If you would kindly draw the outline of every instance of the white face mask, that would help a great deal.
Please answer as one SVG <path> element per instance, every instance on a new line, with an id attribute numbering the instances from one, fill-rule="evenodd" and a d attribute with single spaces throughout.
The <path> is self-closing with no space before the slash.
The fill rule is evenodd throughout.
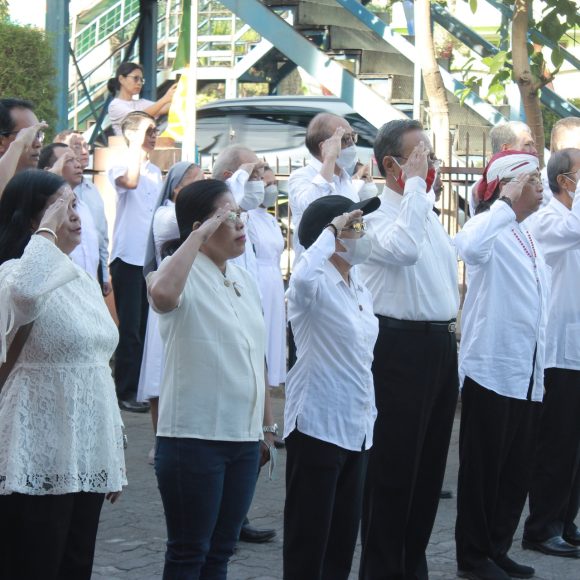
<path id="1" fill-rule="evenodd" d="M 264 199 L 262 203 L 266 208 L 272 207 L 275 205 L 278 195 L 278 187 L 272 184 L 265 187 L 265 192 Z"/>
<path id="2" fill-rule="evenodd" d="M 359 191 L 359 197 L 361 201 L 375 197 L 378 195 L 378 189 L 377 185 L 373 182 L 368 182 L 370 183 L 365 183 Z"/>
<path id="3" fill-rule="evenodd" d="M 250 181 L 247 181 L 244 186 L 244 194 L 238 205 L 246 211 L 257 208 L 263 201 L 265 192 L 264 184 L 262 180 L 254 180 Z"/>
<path id="4" fill-rule="evenodd" d="M 336 164 L 350 174 L 352 174 L 352 170 L 356 164 L 357 158 L 357 152 L 355 144 L 348 147 L 343 149 L 342 149 L 340 154 L 336 160 Z"/>
<path id="5" fill-rule="evenodd" d="M 365 262 L 369 257 L 372 251 L 372 241 L 370 237 L 366 235 L 360 238 L 339 238 L 339 242 L 345 247 L 346 251 L 338 251 L 337 254 L 348 263 L 352 266 Z"/>
<path id="6" fill-rule="evenodd" d="M 567 192 L 571 199 L 574 200 L 576 196 L 580 196 L 580 178 L 579 178 L 576 184 L 576 189 L 571 191 L 567 189 Z M 565 176 L 570 182 L 575 183 L 573 179 L 567 175 Z"/>

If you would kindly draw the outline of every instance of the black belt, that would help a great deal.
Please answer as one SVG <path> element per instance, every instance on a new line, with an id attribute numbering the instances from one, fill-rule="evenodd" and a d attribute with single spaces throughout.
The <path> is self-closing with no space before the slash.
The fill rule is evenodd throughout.
<path id="1" fill-rule="evenodd" d="M 377 315 L 380 326 L 395 329 L 416 331 L 428 333 L 430 332 L 455 333 L 456 329 L 456 319 L 452 319 L 448 321 L 420 321 L 402 320 L 380 315 Z"/>

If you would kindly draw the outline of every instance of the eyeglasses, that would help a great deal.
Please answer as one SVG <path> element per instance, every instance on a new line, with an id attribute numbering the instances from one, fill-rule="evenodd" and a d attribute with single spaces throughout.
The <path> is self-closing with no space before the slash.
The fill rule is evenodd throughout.
<path id="1" fill-rule="evenodd" d="M 146 135 L 149 137 L 157 136 L 159 134 L 159 130 L 155 127 L 150 127 L 148 130 L 147 128 Z"/>
<path id="2" fill-rule="evenodd" d="M 245 222 L 244 217 L 245 213 L 240 210 L 236 211 L 230 211 L 225 221 L 225 222 L 229 224 L 229 225 L 236 226 L 238 222 L 242 224 Z"/>
<path id="3" fill-rule="evenodd" d="M 358 142 L 358 134 L 355 132 L 353 132 L 348 134 L 344 134 L 341 139 L 341 142 L 343 146 L 347 146 L 355 144 Z"/>
<path id="4" fill-rule="evenodd" d="M 43 130 L 36 132 L 35 140 L 39 142 L 39 143 L 43 143 L 45 138 L 45 134 Z M 20 130 L 10 131 L 0 132 L 0 135 L 5 136 L 17 135 L 20 132 L 21 128 Z"/>
<path id="5" fill-rule="evenodd" d="M 429 165 L 437 170 L 439 170 L 442 165 L 442 160 L 438 158 L 432 153 L 430 153 L 427 160 Z M 394 158 L 406 161 L 408 160 L 408 157 L 400 156 L 395 155 Z"/>
<path id="6" fill-rule="evenodd" d="M 342 231 L 353 231 L 359 233 L 361 233 L 366 232 L 367 228 L 367 224 L 364 222 L 354 222 L 351 227 L 346 227 L 342 228 Z"/>
<path id="7" fill-rule="evenodd" d="M 137 75 L 126 75 L 125 74 L 126 78 L 131 78 L 136 83 L 140 83 L 144 85 L 146 81 L 144 77 Z"/>

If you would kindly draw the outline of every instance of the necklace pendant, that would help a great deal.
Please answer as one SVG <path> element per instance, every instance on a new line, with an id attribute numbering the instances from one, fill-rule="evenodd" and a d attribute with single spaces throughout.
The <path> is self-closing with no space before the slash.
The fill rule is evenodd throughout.
<path id="1" fill-rule="evenodd" d="M 225 279 L 224 280 L 224 284 L 226 287 L 230 287 L 231 284 L 229 280 Z"/>

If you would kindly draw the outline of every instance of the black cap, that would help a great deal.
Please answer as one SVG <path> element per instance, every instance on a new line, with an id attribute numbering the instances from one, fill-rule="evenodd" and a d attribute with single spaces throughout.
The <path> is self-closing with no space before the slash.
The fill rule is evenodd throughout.
<path id="1" fill-rule="evenodd" d="M 310 247 L 320 235 L 325 226 L 329 224 L 334 218 L 346 212 L 348 213 L 358 209 L 362 210 L 364 215 L 371 213 L 380 207 L 380 198 L 374 197 L 355 203 L 347 197 L 336 195 L 321 197 L 308 206 L 303 215 L 298 230 L 298 236 L 300 244 L 306 248 Z"/>

